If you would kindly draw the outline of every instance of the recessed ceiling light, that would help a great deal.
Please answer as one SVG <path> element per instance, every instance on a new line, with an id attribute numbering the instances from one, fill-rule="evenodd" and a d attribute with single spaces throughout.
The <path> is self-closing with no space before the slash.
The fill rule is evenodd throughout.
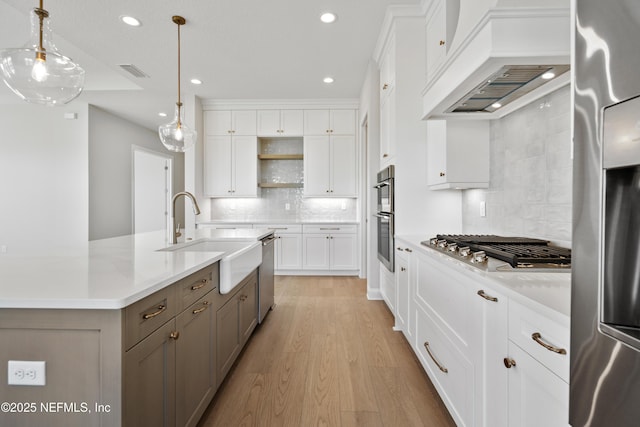
<path id="1" fill-rule="evenodd" d="M 133 17 L 124 15 L 120 17 L 121 21 L 127 25 L 137 27 L 141 25 L 141 22 L 137 19 Z"/>
<path id="2" fill-rule="evenodd" d="M 161 112 L 160 113 L 159 111 L 158 116 L 163 117 L 167 117 L 167 113 Z"/>
<path id="3" fill-rule="evenodd" d="M 498 102 L 495 103 L 494 102 L 491 106 L 496 109 L 500 108 L 503 105 Z"/>
<path id="4" fill-rule="evenodd" d="M 325 77 L 323 80 L 323 82 L 329 84 L 334 82 L 334 79 L 331 77 Z"/>
<path id="5" fill-rule="evenodd" d="M 194 78 L 190 80 L 191 83 L 195 85 L 199 85 L 202 84 L 202 81 L 196 78 Z"/>
<path id="6" fill-rule="evenodd" d="M 332 23 L 336 21 L 337 17 L 334 13 L 329 12 L 325 12 L 327 13 L 323 13 L 320 17 L 320 20 L 324 23 Z"/>
<path id="7" fill-rule="evenodd" d="M 542 74 L 541 78 L 547 80 L 551 79 L 555 77 L 555 73 L 551 72 L 553 71 L 549 71 Z"/>

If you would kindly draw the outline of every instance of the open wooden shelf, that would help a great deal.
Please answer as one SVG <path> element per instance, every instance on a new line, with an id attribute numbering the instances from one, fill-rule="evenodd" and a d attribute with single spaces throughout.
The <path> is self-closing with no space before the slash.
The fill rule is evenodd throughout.
<path id="1" fill-rule="evenodd" d="M 258 183 L 259 188 L 303 188 L 303 183 Z"/>
<path id="2" fill-rule="evenodd" d="M 302 160 L 303 158 L 303 154 L 259 154 L 258 157 L 261 160 Z"/>

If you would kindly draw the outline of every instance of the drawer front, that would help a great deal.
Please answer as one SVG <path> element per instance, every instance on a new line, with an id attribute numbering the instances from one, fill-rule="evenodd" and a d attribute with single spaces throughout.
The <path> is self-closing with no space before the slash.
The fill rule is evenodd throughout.
<path id="1" fill-rule="evenodd" d="M 462 348 L 472 345 L 474 325 L 473 312 L 469 309 L 472 305 L 477 287 L 470 279 L 458 274 L 451 269 L 431 259 L 425 255 L 418 253 L 416 257 L 415 272 L 415 301 L 439 322 L 440 326 L 447 330 L 449 336 L 457 340 L 458 345 Z"/>
<path id="2" fill-rule="evenodd" d="M 125 308 L 125 344 L 127 350 L 146 337 L 176 315 L 177 309 L 174 286 L 169 286 Z"/>
<path id="3" fill-rule="evenodd" d="M 414 347 L 420 361 L 429 375 L 454 419 L 458 425 L 473 425 L 474 415 L 473 411 L 474 403 L 474 366 L 470 361 L 453 343 L 426 312 L 417 306 L 416 311 L 416 339 Z"/>
<path id="4" fill-rule="evenodd" d="M 282 234 L 298 234 L 302 233 L 302 224 L 265 224 L 263 228 L 271 229 L 275 230 L 275 235 Z"/>
<path id="5" fill-rule="evenodd" d="M 201 297 L 210 291 L 217 288 L 219 281 L 219 262 L 185 278 L 181 280 L 174 285 L 177 291 L 178 305 L 177 313 L 180 312 L 196 301 Z"/>
<path id="6" fill-rule="evenodd" d="M 509 301 L 509 339 L 565 381 L 569 382 L 569 357 L 570 334 L 569 328 L 562 325 L 514 301 Z"/>
<path id="7" fill-rule="evenodd" d="M 331 224 L 326 224 L 306 225 L 306 223 L 303 227 L 303 232 L 305 233 L 326 234 L 357 233 L 357 225 Z"/>

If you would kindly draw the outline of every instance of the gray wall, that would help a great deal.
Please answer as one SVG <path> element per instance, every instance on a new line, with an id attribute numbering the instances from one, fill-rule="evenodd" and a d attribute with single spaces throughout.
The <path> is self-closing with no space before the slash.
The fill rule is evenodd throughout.
<path id="1" fill-rule="evenodd" d="M 514 235 L 548 239 L 564 246 L 570 246 L 571 236 L 572 183 L 570 88 L 566 86 L 491 124 L 490 173 L 490 187 L 486 190 L 463 190 L 463 232 L 471 234 L 480 233 Z M 486 217 L 480 217 L 480 201 L 486 201 Z"/>
<path id="2" fill-rule="evenodd" d="M 133 233 L 132 212 L 132 147 L 135 145 L 167 155 L 173 156 L 173 193 L 184 189 L 184 155 L 170 152 L 163 147 L 158 137 L 157 133 L 92 106 L 89 109 L 89 240 L 93 240 L 129 234 Z M 181 198 L 177 210 L 179 223 L 184 224 L 183 211 L 183 200 Z"/>

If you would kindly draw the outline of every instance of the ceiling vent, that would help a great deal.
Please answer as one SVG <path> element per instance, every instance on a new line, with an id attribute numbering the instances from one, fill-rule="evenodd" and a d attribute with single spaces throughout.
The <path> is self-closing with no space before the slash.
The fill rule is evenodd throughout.
<path id="1" fill-rule="evenodd" d="M 119 64 L 120 69 L 121 68 L 125 71 L 137 78 L 149 78 L 150 76 L 144 72 L 134 65 L 132 64 Z"/>
<path id="2" fill-rule="evenodd" d="M 531 92 L 546 83 L 552 78 L 562 75 L 570 69 L 569 65 L 505 65 L 467 93 L 447 110 L 446 113 L 491 113 L 502 107 Z"/>

